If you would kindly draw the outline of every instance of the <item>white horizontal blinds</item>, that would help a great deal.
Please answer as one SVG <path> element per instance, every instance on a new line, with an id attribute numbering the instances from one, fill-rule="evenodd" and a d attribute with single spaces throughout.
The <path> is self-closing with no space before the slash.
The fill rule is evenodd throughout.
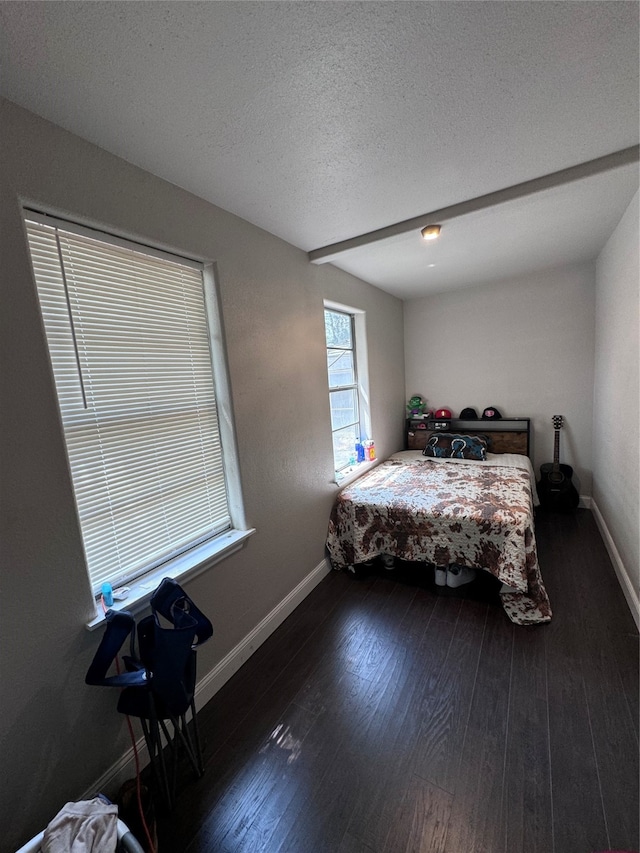
<path id="1" fill-rule="evenodd" d="M 202 269 L 188 262 L 184 264 L 122 244 L 99 240 L 64 228 L 27 220 L 27 231 L 36 281 L 52 361 L 89 572 L 95 589 L 105 580 L 120 583 L 231 527 L 215 398 Z"/>

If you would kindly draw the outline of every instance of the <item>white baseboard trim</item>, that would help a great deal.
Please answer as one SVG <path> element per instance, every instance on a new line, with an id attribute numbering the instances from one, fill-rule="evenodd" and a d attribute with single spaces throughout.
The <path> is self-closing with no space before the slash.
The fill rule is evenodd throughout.
<path id="1" fill-rule="evenodd" d="M 249 658 L 257 649 L 281 624 L 331 570 L 328 560 L 324 560 L 311 572 L 233 649 L 205 676 L 199 682 L 196 689 L 196 705 L 199 710 L 207 703 Z"/>
<path id="2" fill-rule="evenodd" d="M 592 498 L 589 496 L 579 495 L 579 502 L 578 506 L 581 508 L 585 508 L 589 509 L 591 508 Z"/>
<path id="3" fill-rule="evenodd" d="M 326 558 L 314 569 L 253 629 L 208 673 L 198 682 L 195 695 L 197 709 L 202 708 L 240 668 L 332 569 Z M 134 748 L 130 747 L 79 799 L 89 799 L 95 796 L 97 792 L 103 792 L 112 799 L 126 779 L 135 777 L 135 759 Z M 144 737 L 140 737 L 136 743 L 139 759 L 140 769 L 147 765 L 149 758 Z"/>
<path id="4" fill-rule="evenodd" d="M 591 499 L 591 508 L 614 568 L 628 605 L 637 627 L 640 631 L 640 602 L 637 591 L 635 590 L 613 539 L 610 533 L 603 517 L 595 501 Z"/>

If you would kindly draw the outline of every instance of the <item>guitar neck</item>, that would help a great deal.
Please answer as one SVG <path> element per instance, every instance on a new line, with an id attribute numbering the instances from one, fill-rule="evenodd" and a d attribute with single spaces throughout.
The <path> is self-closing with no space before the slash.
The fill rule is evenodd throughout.
<path id="1" fill-rule="evenodd" d="M 556 472 L 559 470 L 559 454 L 560 434 L 560 430 L 556 428 L 555 430 L 554 443 L 554 448 L 553 471 Z"/>

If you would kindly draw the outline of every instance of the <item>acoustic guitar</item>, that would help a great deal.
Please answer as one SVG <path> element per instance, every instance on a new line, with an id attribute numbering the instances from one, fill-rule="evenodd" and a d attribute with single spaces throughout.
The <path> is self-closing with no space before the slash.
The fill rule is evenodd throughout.
<path id="1" fill-rule="evenodd" d="M 572 482 L 573 470 L 571 466 L 559 463 L 559 441 L 560 431 L 563 427 L 563 416 L 554 415 L 552 419 L 555 432 L 554 441 L 554 463 L 543 463 L 540 468 L 541 478 L 536 485 L 541 505 L 545 508 L 560 511 L 574 510 L 579 504 L 579 494 Z"/>

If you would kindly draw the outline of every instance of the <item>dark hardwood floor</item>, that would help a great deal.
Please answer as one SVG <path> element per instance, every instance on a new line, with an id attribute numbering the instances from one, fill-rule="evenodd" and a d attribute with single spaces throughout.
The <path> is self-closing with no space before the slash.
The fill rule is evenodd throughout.
<path id="1" fill-rule="evenodd" d="M 198 715 L 207 766 L 203 780 L 185 780 L 171 816 L 159 816 L 160 853 L 461 853 L 587 853 L 595 850 L 638 850 L 638 634 L 590 510 L 568 515 L 540 515 L 536 527 L 540 564 L 555 616 L 549 625 L 524 627 L 511 624 L 500 606 L 495 581 L 487 575 L 459 590 L 442 592 L 414 566 L 404 565 L 391 573 L 378 568 L 364 581 L 333 571 Z"/>

